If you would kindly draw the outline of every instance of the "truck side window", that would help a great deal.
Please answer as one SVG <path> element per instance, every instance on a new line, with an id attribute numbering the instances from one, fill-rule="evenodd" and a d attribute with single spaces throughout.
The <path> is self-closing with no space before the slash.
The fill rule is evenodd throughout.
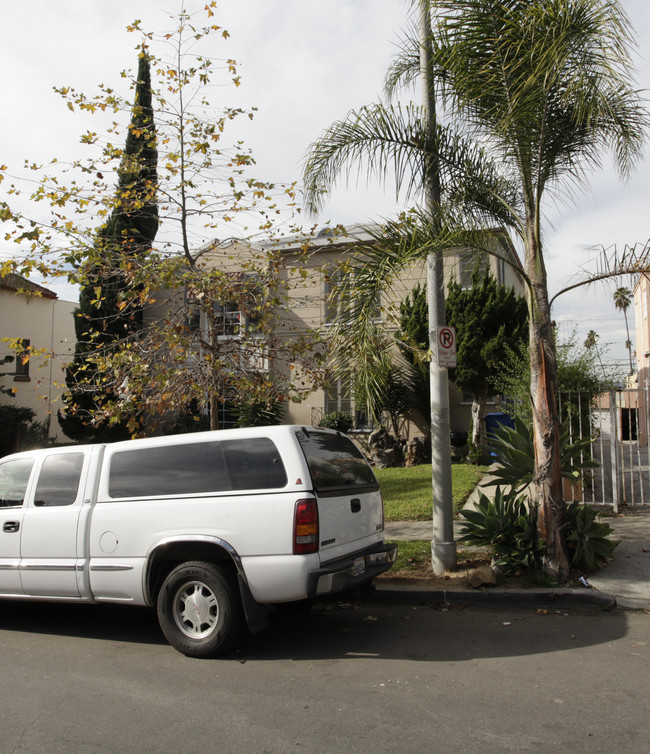
<path id="1" fill-rule="evenodd" d="M 233 490 L 258 489 L 278 489 L 287 485 L 287 474 L 279 452 L 273 442 L 267 438 L 254 438 L 243 440 L 227 440 L 222 442 L 223 452 Z"/>
<path id="2" fill-rule="evenodd" d="M 23 505 L 26 490 L 33 464 L 33 458 L 23 458 L 0 463 L 0 507 L 15 507 Z"/>
<path id="3" fill-rule="evenodd" d="M 84 453 L 69 453 L 65 454 L 54 454 L 46 457 L 41 468 L 34 497 L 34 505 L 38 507 L 71 505 L 76 501 L 78 493 L 84 459 Z"/>
<path id="4" fill-rule="evenodd" d="M 109 496 L 113 498 L 160 496 L 212 492 L 231 489 L 219 442 L 205 442 L 188 444 L 161 446 L 116 452 L 112 457 L 110 466 L 109 487 Z"/>

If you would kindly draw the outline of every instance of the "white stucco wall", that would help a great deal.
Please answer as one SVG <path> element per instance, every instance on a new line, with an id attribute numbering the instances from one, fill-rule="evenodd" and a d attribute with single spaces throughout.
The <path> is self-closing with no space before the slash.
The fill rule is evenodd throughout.
<path id="1" fill-rule="evenodd" d="M 0 365 L 0 385 L 5 389 L 15 389 L 14 398 L 0 393 L 0 403 L 30 408 L 36 413 L 36 421 L 50 420 L 50 437 L 61 442 L 66 439 L 59 426 L 56 415 L 61 405 L 61 395 L 65 386 L 65 365 L 71 360 L 76 340 L 74 330 L 73 313 L 77 303 L 36 295 L 29 295 L 0 286 L 0 338 L 17 338 L 29 340 L 34 353 L 29 363 L 29 380 L 16 379 L 15 374 L 16 362 Z M 0 357 L 15 353 L 6 342 L 0 341 Z M 44 355 L 39 354 L 42 348 Z"/>

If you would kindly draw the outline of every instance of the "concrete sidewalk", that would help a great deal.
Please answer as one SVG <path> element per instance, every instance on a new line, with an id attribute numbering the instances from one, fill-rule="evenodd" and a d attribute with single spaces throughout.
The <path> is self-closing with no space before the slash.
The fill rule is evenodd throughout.
<path id="1" fill-rule="evenodd" d="M 481 590 L 472 589 L 468 586 L 446 590 L 427 588 L 426 582 L 414 579 L 407 584 L 398 584 L 392 579 L 380 580 L 377 584 L 377 597 L 402 601 L 402 599 L 486 604 L 507 603 L 518 604 L 568 606 L 574 605 L 617 606 L 625 608 L 650 610 L 650 504 L 629 509 L 619 515 L 602 517 L 602 521 L 609 524 L 613 530 L 611 538 L 620 541 L 614 552 L 613 561 L 588 578 L 589 586 L 579 589 L 558 588 L 550 589 L 516 589 L 505 587 L 487 587 Z M 385 526 L 386 539 L 399 540 L 432 539 L 432 521 L 420 522 L 387 522 Z M 456 536 L 460 522 L 455 522 L 454 527 Z"/>

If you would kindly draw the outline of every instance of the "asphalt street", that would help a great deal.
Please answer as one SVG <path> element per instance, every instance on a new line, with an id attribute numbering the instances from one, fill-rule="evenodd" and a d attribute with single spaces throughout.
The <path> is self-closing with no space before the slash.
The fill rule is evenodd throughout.
<path id="1" fill-rule="evenodd" d="M 34 752 L 289 752 L 508 752 L 513 751 L 647 752 L 650 705 L 650 614 L 643 612 L 376 603 L 320 605 L 310 609 L 286 608 L 275 614 L 270 627 L 221 660 L 188 660 L 163 642 L 153 611 L 129 607 L 38 604 L 4 602 L 0 604 L 0 695 L 1 751 L 22 754 Z"/>

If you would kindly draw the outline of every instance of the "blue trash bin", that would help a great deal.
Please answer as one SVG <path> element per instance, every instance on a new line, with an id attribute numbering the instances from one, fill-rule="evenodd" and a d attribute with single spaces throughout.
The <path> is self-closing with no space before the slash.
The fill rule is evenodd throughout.
<path id="1" fill-rule="evenodd" d="M 484 420 L 486 424 L 486 428 L 488 441 L 488 447 L 490 444 L 490 440 L 494 435 L 499 426 L 503 425 L 513 429 L 515 428 L 515 423 L 512 417 L 502 412 L 493 412 L 495 413 L 486 414 Z M 490 450 L 490 457 L 496 461 L 498 459 L 496 451 Z"/>

